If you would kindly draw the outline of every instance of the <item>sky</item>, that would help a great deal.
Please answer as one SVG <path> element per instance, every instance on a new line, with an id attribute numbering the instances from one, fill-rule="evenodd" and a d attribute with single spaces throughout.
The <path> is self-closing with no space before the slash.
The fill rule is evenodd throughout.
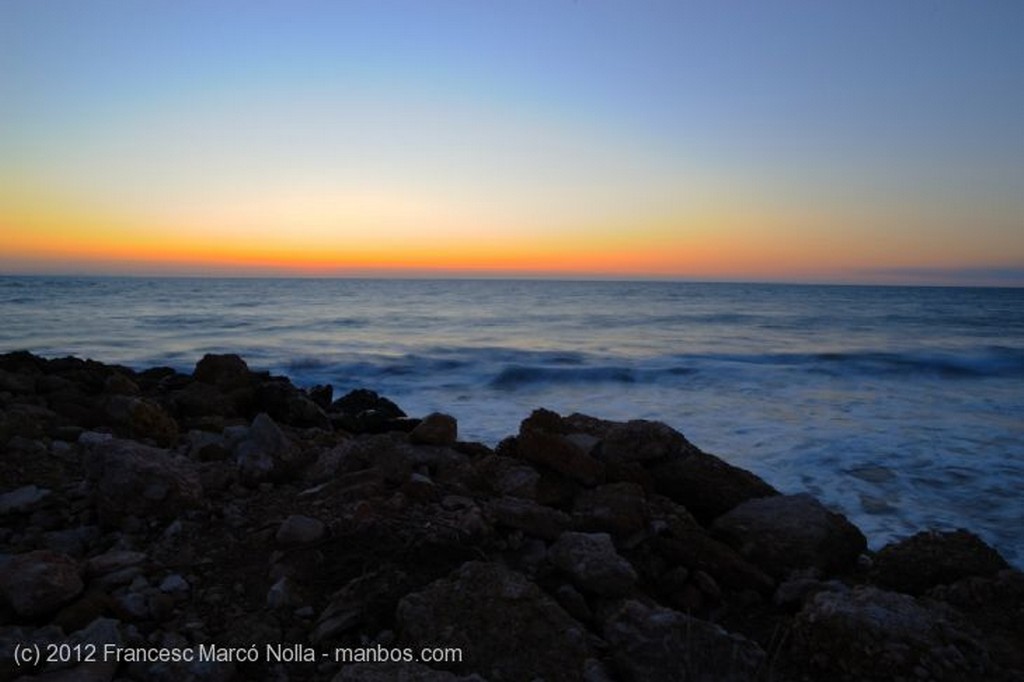
<path id="1" fill-rule="evenodd" d="M 1024 2 L 923 0 L 832 2 L 517 0 L 218 1 L 0 0 L 0 273 L 406 276 L 640 277 L 715 280 L 1024 285 Z"/>

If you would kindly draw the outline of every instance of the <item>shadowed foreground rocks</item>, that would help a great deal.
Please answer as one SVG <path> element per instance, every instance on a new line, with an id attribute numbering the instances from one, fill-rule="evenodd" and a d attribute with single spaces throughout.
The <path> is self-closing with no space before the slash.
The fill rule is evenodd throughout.
<path id="1" fill-rule="evenodd" d="M 189 681 L 398 680 L 433 682 L 720 680 L 1024 680 L 1024 576 L 969 531 L 922 533 L 871 554 L 860 530 L 807 494 L 785 495 L 754 475 L 703 451 L 665 424 L 643 421 L 616 422 L 537 410 L 495 448 L 459 440 L 456 419 L 440 412 L 413 419 L 388 399 L 364 388 L 335 399 L 330 385 L 301 390 L 284 378 L 251 370 L 238 355 L 206 355 L 189 376 L 164 367 L 140 371 L 73 358 L 47 360 L 21 351 L 0 358 L 0 680 Z"/>

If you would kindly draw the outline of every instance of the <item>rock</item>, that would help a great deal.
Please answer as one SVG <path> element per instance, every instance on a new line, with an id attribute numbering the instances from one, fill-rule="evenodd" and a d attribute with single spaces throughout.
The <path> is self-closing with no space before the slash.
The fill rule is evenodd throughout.
<path id="1" fill-rule="evenodd" d="M 920 602 L 910 596 L 881 590 L 871 586 L 859 586 L 848 592 L 818 592 L 795 618 L 790 638 L 791 660 L 803 665 L 815 679 L 828 679 L 843 682 L 925 678 L 965 680 L 991 679 L 992 671 L 988 655 L 977 639 L 977 634 L 950 609 L 937 603 Z"/>
<path id="2" fill-rule="evenodd" d="M 611 649 L 611 659 L 616 671 L 628 682 L 674 682 L 697 681 L 744 682 L 757 680 L 766 656 L 758 645 L 741 636 L 729 633 L 718 626 L 663 607 L 645 605 L 638 601 L 628 600 L 621 603 L 604 622 L 603 634 Z"/>
<path id="3" fill-rule="evenodd" d="M 648 527 L 648 520 L 644 488 L 636 483 L 621 482 L 608 484 L 584 491 L 577 495 L 574 501 L 572 516 L 575 528 L 580 531 L 609 533 L 617 543 L 622 543 L 641 534 Z"/>
<path id="4" fill-rule="evenodd" d="M 0 495 L 0 515 L 15 513 L 27 513 L 32 511 L 48 498 L 51 494 L 50 490 L 42 489 L 35 485 L 27 485 Z"/>
<path id="5" fill-rule="evenodd" d="M 414 647 L 442 645 L 461 648 L 464 661 L 445 665 L 455 672 L 476 672 L 490 680 L 532 680 L 541 678 L 550 682 L 578 681 L 582 679 L 584 662 L 592 655 L 585 628 L 572 618 L 552 599 L 526 578 L 498 564 L 473 561 L 465 564 L 450 575 L 401 600 L 397 610 L 398 630 L 401 640 Z"/>
<path id="6" fill-rule="evenodd" d="M 565 427 L 560 416 L 547 410 L 536 410 L 527 419 L 522 422 L 516 442 L 516 455 L 522 459 L 545 466 L 571 479 L 588 486 L 594 486 L 604 478 L 604 465 L 589 453 L 587 448 L 571 438 L 564 431 Z"/>
<path id="7" fill-rule="evenodd" d="M 534 500 L 538 499 L 541 476 L 533 467 L 513 458 L 496 455 L 489 455 L 473 463 L 474 468 L 483 485 L 497 494 Z"/>
<path id="8" fill-rule="evenodd" d="M 106 414 L 115 422 L 124 426 L 131 437 L 141 439 L 152 439 L 158 446 L 167 447 L 176 442 L 179 432 L 177 423 L 159 404 L 147 399 L 117 395 L 111 397 L 107 404 Z"/>
<path id="9" fill-rule="evenodd" d="M 172 574 L 165 577 L 161 582 L 158 589 L 163 593 L 174 594 L 181 594 L 188 593 L 190 589 L 189 583 L 179 574 Z"/>
<path id="10" fill-rule="evenodd" d="M 192 462 L 167 451 L 122 440 L 112 440 L 106 443 L 87 447 L 87 466 L 90 479 L 96 483 L 96 504 L 101 523 L 105 525 L 115 525 L 127 516 L 146 518 L 173 519 L 186 510 L 200 506 L 204 500 L 199 473 Z"/>
<path id="11" fill-rule="evenodd" d="M 420 663 L 412 662 L 379 662 L 367 663 L 348 664 L 333 678 L 331 682 L 488 682 L 477 675 L 460 676 L 446 671 L 434 669 Z M 390 655 L 391 651 L 385 647 L 379 647 L 387 653 L 377 653 L 371 648 L 370 653 L 382 658 Z"/>
<path id="12" fill-rule="evenodd" d="M 308 463 L 300 450 L 285 434 L 269 415 L 261 412 L 253 421 L 246 436 L 235 448 L 235 454 L 241 479 L 250 486 L 266 481 L 281 481 L 296 473 L 303 464 Z"/>
<path id="13" fill-rule="evenodd" d="M 121 571 L 127 568 L 138 566 L 147 560 L 147 555 L 141 552 L 122 550 L 113 550 L 90 558 L 85 565 L 86 577 L 94 578 Z"/>
<path id="14" fill-rule="evenodd" d="M 712 528 L 714 533 L 721 537 L 744 557 L 776 579 L 784 578 L 793 570 L 814 567 L 829 573 L 849 571 L 855 568 L 859 555 L 866 550 L 866 540 L 863 534 L 843 516 L 828 510 L 809 494 L 800 494 L 750 499 L 716 520 Z"/>
<path id="15" fill-rule="evenodd" d="M 505 497 L 487 501 L 485 507 L 485 513 L 493 523 L 517 529 L 536 537 L 552 541 L 571 527 L 571 519 L 565 512 L 538 504 L 529 500 L 511 497 Z"/>
<path id="16" fill-rule="evenodd" d="M 229 390 L 251 384 L 252 376 L 248 366 L 244 360 L 236 354 L 206 354 L 197 364 L 193 372 L 193 377 L 200 382 L 213 385 L 225 390 Z"/>
<path id="17" fill-rule="evenodd" d="M 729 464 L 713 455 L 699 452 L 683 457 L 673 458 L 652 468 L 651 471 L 656 491 L 685 506 L 702 525 L 708 525 L 717 517 L 731 510 L 741 503 L 756 498 L 778 495 L 778 491 L 754 474 Z"/>
<path id="18" fill-rule="evenodd" d="M 319 385 L 314 386 L 308 390 L 308 395 L 311 401 L 323 410 L 328 410 L 331 406 L 333 395 L 333 386 L 329 384 Z"/>
<path id="19" fill-rule="evenodd" d="M 0 565 L 0 592 L 20 617 L 34 618 L 51 614 L 80 594 L 84 588 L 78 564 L 69 557 L 47 550 L 38 550 L 17 555 L 7 563 Z"/>
<path id="20" fill-rule="evenodd" d="M 457 439 L 457 423 L 455 418 L 449 415 L 435 412 L 428 415 L 409 433 L 410 441 L 418 444 L 448 446 L 454 444 Z"/>
<path id="21" fill-rule="evenodd" d="M 694 446 L 679 432 L 660 422 L 644 420 L 633 420 L 623 423 L 609 422 L 610 426 L 605 431 L 600 445 L 599 458 L 607 462 L 645 462 L 688 457 L 700 453 L 699 449 Z"/>
<path id="22" fill-rule="evenodd" d="M 656 552 L 674 566 L 682 566 L 691 571 L 703 571 L 714 578 L 716 582 L 725 587 L 736 591 L 753 590 L 764 595 L 770 595 L 774 589 L 774 582 L 761 568 L 742 557 L 737 551 L 709 536 L 703 530 L 692 530 L 670 537 L 658 537 L 651 540 L 651 544 Z"/>
<path id="23" fill-rule="evenodd" d="M 631 564 L 617 553 L 609 535 L 605 533 L 589 533 L 567 532 L 561 535 L 548 551 L 548 556 L 551 563 L 566 572 L 575 584 L 581 588 L 605 596 L 621 596 L 629 592 L 637 581 L 637 575 Z"/>
<path id="24" fill-rule="evenodd" d="M 290 515 L 279 527 L 275 537 L 276 541 L 282 545 L 290 545 L 307 544 L 319 541 L 324 537 L 326 529 L 324 523 L 317 519 L 301 515 Z"/>
<path id="25" fill-rule="evenodd" d="M 332 403 L 330 408 L 332 424 L 352 433 L 383 433 L 391 430 L 407 415 L 395 403 L 386 398 L 379 396 L 376 392 L 365 389 L 355 389 Z"/>
<path id="26" fill-rule="evenodd" d="M 962 529 L 952 532 L 924 531 L 904 540 L 884 546 L 874 557 L 872 577 L 881 586 L 897 591 L 917 595 L 939 585 L 952 583 L 969 576 L 991 576 L 1009 567 L 1006 561 L 993 549 L 972 533 Z"/>

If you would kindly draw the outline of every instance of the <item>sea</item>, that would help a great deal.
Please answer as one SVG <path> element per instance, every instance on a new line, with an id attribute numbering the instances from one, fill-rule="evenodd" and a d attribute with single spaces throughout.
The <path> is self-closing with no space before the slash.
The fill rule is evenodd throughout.
<path id="1" fill-rule="evenodd" d="M 969 288 L 609 281 L 48 277 L 0 277 L 0 353 L 23 348 L 46 357 L 76 356 L 141 368 L 163 364 L 188 373 L 204 353 L 239 353 L 255 369 L 287 375 L 298 385 L 333 384 L 336 396 L 365 387 L 393 399 L 412 417 L 439 410 L 457 417 L 461 439 L 494 444 L 517 431 L 520 421 L 538 407 L 617 420 L 646 419 L 667 422 L 700 448 L 754 472 L 785 493 L 809 492 L 859 525 L 873 548 L 924 529 L 970 529 L 992 544 L 1011 562 L 1024 568 L 1024 288 Z"/>

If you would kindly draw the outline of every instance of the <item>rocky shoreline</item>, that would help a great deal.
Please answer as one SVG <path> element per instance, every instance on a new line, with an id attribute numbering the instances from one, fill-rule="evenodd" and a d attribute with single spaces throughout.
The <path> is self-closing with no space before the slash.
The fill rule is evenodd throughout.
<path id="1" fill-rule="evenodd" d="M 871 554 L 861 530 L 808 495 L 784 495 L 754 475 L 701 450 L 664 424 L 645 421 L 613 422 L 537 409 L 497 448 L 459 441 L 456 419 L 440 413 L 410 419 L 396 404 L 366 389 L 334 399 L 331 386 L 297 389 L 288 379 L 250 370 L 238 355 L 206 355 L 188 376 L 163 367 L 140 371 L 73 358 L 45 359 L 19 351 L 0 357 L 0 679 L 101 681 L 356 680 L 456 681 L 761 680 L 1024 680 L 1024 576 L 969 531 L 925 532 Z"/>

